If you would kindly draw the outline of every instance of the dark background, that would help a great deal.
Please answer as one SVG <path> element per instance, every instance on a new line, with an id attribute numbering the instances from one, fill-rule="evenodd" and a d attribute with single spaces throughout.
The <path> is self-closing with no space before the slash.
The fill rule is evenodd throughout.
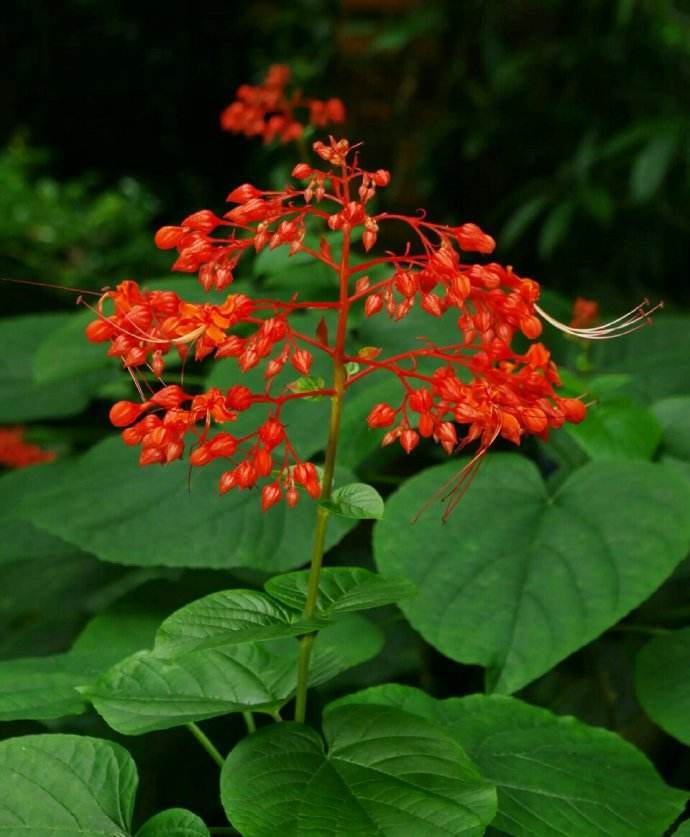
<path id="1" fill-rule="evenodd" d="M 95 285 L 162 270 L 152 246 L 132 248 L 132 240 L 201 206 L 219 209 L 229 188 L 248 179 L 260 184 L 275 177 L 276 166 L 295 160 L 295 149 L 264 149 L 260 144 L 219 132 L 218 115 L 242 81 L 258 81 L 270 62 L 286 62 L 309 95 L 342 97 L 349 108 L 348 137 L 365 141 L 365 164 L 391 168 L 394 178 L 385 200 L 406 212 L 424 206 L 438 221 L 477 221 L 499 239 L 498 258 L 571 298 L 578 294 L 595 297 L 613 309 L 647 295 L 686 305 L 690 245 L 690 9 L 687 3 L 668 1 L 468 0 L 301 0 L 297 2 L 143 3 L 109 0 L 37 4 L 12 0 L 3 4 L 0 47 L 11 68 L 0 80 L 3 120 L 0 141 L 48 150 L 47 156 L 27 178 L 49 175 L 62 182 L 93 173 L 88 189 L 118 189 L 123 177 L 131 178 L 155 199 L 143 214 L 141 195 L 129 200 L 128 248 L 116 240 L 107 263 L 89 270 Z M 28 278 L 39 266 L 42 281 L 62 281 L 49 275 L 50 259 L 27 266 L 7 255 L 0 240 L 0 267 L 5 275 Z M 15 305 L 24 308 L 27 296 L 12 295 Z"/>

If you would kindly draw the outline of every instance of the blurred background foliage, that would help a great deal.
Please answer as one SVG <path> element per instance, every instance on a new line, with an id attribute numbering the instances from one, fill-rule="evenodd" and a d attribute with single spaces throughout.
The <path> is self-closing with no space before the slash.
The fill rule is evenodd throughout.
<path id="1" fill-rule="evenodd" d="M 239 82 L 259 78 L 269 63 L 285 62 L 313 95 L 340 95 L 349 107 L 348 136 L 365 141 L 368 162 L 392 169 L 393 181 L 385 201 L 405 211 L 426 207 L 438 218 L 478 221 L 499 239 L 498 255 L 551 288 L 624 304 L 647 294 L 687 303 L 690 184 L 690 6 L 681 0 L 543 1 L 300 0 L 289 4 L 263 1 L 197 5 L 177 0 L 164 5 L 78 0 L 45 6 L 11 0 L 3 5 L 0 46 L 16 60 L 0 84 L 5 120 L 0 139 L 7 147 L 2 164 L 4 219 L 12 219 L 0 243 L 0 270 L 9 275 L 40 272 L 43 281 L 111 282 L 129 272 L 140 276 L 157 269 L 154 252 L 143 245 L 154 221 L 174 221 L 196 205 L 218 207 L 223 190 L 250 171 L 258 183 L 287 159 L 281 149 L 270 150 L 218 132 L 218 115 Z M 35 148 L 46 149 L 38 172 Z"/>
<path id="2" fill-rule="evenodd" d="M 383 207 L 411 212 L 423 206 L 440 222 L 476 221 L 498 239 L 497 259 L 540 281 L 555 314 L 566 321 L 576 295 L 598 300 L 604 312 L 618 315 L 646 296 L 668 303 L 652 327 L 613 345 L 586 347 L 547 332 L 545 340 L 565 367 L 564 384 L 574 396 L 588 390 L 600 404 L 586 424 L 554 434 L 548 445 L 527 443 L 525 451 L 555 485 L 589 460 L 672 460 L 689 475 L 690 304 L 690 3 L 680 0 L 504 0 L 326 0 L 134 3 L 129 0 L 69 0 L 48 4 L 8 0 L 0 8 L 0 48 L 13 64 L 0 81 L 0 276 L 94 290 L 130 277 L 200 295 L 190 278 L 168 275 L 169 256 L 154 249 L 154 230 L 204 206 L 222 212 L 224 195 L 238 183 L 284 183 L 297 149 L 262 145 L 221 133 L 217 118 L 241 82 L 259 80 L 270 63 L 286 63 L 309 95 L 342 97 L 348 108 L 347 137 L 365 142 L 365 165 L 391 169 L 392 185 L 381 196 Z M 143 516 L 135 539 L 122 530 L 114 543 L 94 545 L 101 511 L 129 499 L 128 479 L 149 490 L 123 446 L 101 447 L 90 461 L 115 478 L 111 494 L 91 481 L 84 490 L 70 457 L 112 432 L 106 420 L 110 400 L 126 396 L 129 384 L 99 346 L 86 346 L 82 336 L 88 313 L 73 314 L 74 292 L 1 283 L 0 425 L 31 421 L 28 438 L 58 452 L 49 487 L 73 500 L 80 513 L 63 515 L 50 504 L 40 468 L 5 474 L 0 482 L 3 548 L 0 552 L 0 658 L 64 652 L 87 619 L 120 601 L 167 611 L 209 591 L 262 581 L 257 569 L 221 571 L 154 567 L 156 520 Z M 688 624 L 687 561 L 628 623 L 616 626 L 527 687 L 523 698 L 617 730 L 648 751 L 668 781 L 687 786 L 689 753 L 642 714 L 632 687 L 635 657 L 648 637 L 638 624 L 674 629 Z M 481 669 L 454 663 L 426 643 L 392 609 L 380 618 L 388 636 L 383 656 L 337 681 L 330 694 L 396 677 L 443 696 L 482 689 Z M 214 788 L 189 786 L 189 777 L 203 777 L 204 756 L 178 732 L 127 741 L 143 772 L 152 808 L 193 798 L 218 817 Z M 385 492 L 434 460 L 428 449 L 407 459 L 379 449 L 362 422 L 371 402 L 367 391 L 346 416 L 348 439 L 342 463 Z M 320 288 L 324 276 L 277 251 L 263 254 L 241 276 L 283 295 Z M 394 333 L 385 320 L 358 325 L 361 344 L 386 346 L 421 333 L 413 315 Z M 329 563 L 371 563 L 369 527 L 352 531 L 329 556 Z M 36 497 L 36 517 L 63 518 L 45 531 L 11 515 L 21 493 Z M 92 715 L 49 726 L 113 735 Z M 209 723 L 212 734 L 229 746 L 241 726 L 223 719 Z M 154 773 L 171 752 L 191 767 L 184 775 Z M 37 731 L 37 723 L 4 724 L 3 735 Z M 202 490 L 191 493 L 192 512 L 206 501 Z M 214 379 L 203 366 L 191 385 Z M 56 528 L 70 533 L 69 543 L 53 535 Z"/>

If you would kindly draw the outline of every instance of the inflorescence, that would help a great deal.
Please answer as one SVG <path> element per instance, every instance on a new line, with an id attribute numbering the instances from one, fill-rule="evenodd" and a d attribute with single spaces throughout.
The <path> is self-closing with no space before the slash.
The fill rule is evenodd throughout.
<path id="1" fill-rule="evenodd" d="M 234 206 L 221 217 L 206 209 L 193 213 L 176 226 L 165 226 L 154 236 L 158 248 L 178 251 L 173 270 L 196 275 L 205 290 L 225 291 L 232 285 L 237 264 L 248 251 L 281 248 L 306 254 L 332 271 L 341 295 L 337 301 L 302 301 L 298 288 L 289 301 L 251 297 L 243 293 L 229 293 L 221 304 L 187 302 L 173 291 L 146 291 L 130 280 L 103 294 L 86 334 L 91 342 L 110 342 L 108 354 L 119 358 L 138 384 L 141 402 L 119 401 L 109 413 L 127 445 L 140 446 L 140 464 L 165 464 L 189 454 L 189 464 L 197 468 L 219 458 L 229 465 L 220 478 L 220 493 L 260 485 L 264 511 L 284 498 L 292 508 L 303 491 L 315 499 L 321 494 L 319 471 L 292 445 L 281 413 L 287 401 L 334 394 L 329 388 L 302 390 L 276 385 L 277 376 L 289 363 L 299 375 L 309 376 L 314 351 L 326 354 L 334 362 L 359 364 L 343 385 L 346 391 L 374 373 L 394 376 L 401 386 L 398 402 L 371 404 L 368 427 L 383 431 L 382 445 L 398 444 L 409 454 L 423 438 L 436 442 L 450 455 L 476 441 L 478 450 L 448 491 L 448 513 L 466 490 L 485 452 L 500 437 L 518 446 L 525 435 L 546 438 L 552 429 L 583 420 L 587 406 L 579 399 L 558 396 L 559 374 L 549 352 L 539 341 L 543 318 L 572 336 L 600 339 L 628 332 L 645 322 L 650 312 L 644 304 L 612 323 L 587 329 L 559 324 L 538 307 L 539 284 L 496 262 L 472 262 L 467 253 L 492 254 L 496 242 L 473 223 L 451 226 L 432 222 L 425 217 L 371 211 L 377 190 L 389 185 L 389 172 L 361 169 L 357 147 L 331 137 L 328 143 L 315 142 L 312 148 L 321 162 L 317 168 L 303 161 L 291 171 L 295 182 L 280 191 L 266 191 L 248 183 L 234 189 L 226 199 Z M 428 339 L 386 357 L 374 348 L 355 353 L 331 343 L 324 328 L 313 337 L 296 330 L 294 314 L 308 310 L 336 313 L 342 324 L 353 307 L 362 305 L 365 317 L 386 316 L 399 322 L 417 306 L 432 318 L 455 317 L 458 339 L 441 346 Z M 182 359 L 232 359 L 241 374 L 260 366 L 265 383 L 258 391 L 240 383 L 199 393 L 187 392 L 180 383 L 165 384 L 166 358 L 172 351 Z M 286 74 L 273 67 L 260 97 L 255 88 L 240 88 L 242 102 L 256 104 L 255 114 L 230 105 L 224 120 L 253 134 L 288 136 L 291 117 L 286 110 L 280 129 L 268 113 L 280 111 Z M 401 252 L 371 255 L 382 225 L 405 225 L 409 239 Z M 242 436 L 229 431 L 240 414 L 249 411 L 256 415 L 253 431 Z M 340 231 L 344 244 L 336 256 L 324 232 Z M 520 333 L 529 348 L 519 352 L 514 343 Z M 269 102 L 262 98 L 268 89 L 276 94 Z"/>

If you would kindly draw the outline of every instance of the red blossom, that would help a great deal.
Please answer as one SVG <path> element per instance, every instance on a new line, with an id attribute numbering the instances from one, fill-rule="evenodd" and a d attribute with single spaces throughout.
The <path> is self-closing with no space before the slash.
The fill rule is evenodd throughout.
<path id="1" fill-rule="evenodd" d="M 267 76 L 260 84 L 255 86 L 244 84 L 237 89 L 235 100 L 223 110 L 220 119 L 222 129 L 227 132 L 243 134 L 248 137 L 261 137 L 266 143 L 276 140 L 284 144 L 302 137 L 304 125 L 299 120 L 295 112 L 303 113 L 305 119 L 314 127 L 322 128 L 332 124 L 342 124 L 346 118 L 345 106 L 339 98 L 330 98 L 325 101 L 306 97 L 298 89 L 288 93 L 287 87 L 290 80 L 290 69 L 283 65 L 274 65 L 269 68 Z"/>
<path id="2" fill-rule="evenodd" d="M 43 448 L 38 445 L 26 442 L 24 438 L 25 432 L 24 427 L 0 427 L 0 467 L 13 468 L 21 468 L 54 460 L 56 456 L 55 452 Z"/>

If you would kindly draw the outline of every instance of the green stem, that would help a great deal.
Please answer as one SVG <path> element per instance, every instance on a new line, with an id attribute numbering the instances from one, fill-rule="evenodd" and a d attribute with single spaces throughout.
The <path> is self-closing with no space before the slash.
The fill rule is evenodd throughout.
<path id="1" fill-rule="evenodd" d="M 250 734 L 256 731 L 256 724 L 253 715 L 251 711 L 245 711 L 241 714 L 243 714 L 244 719 L 247 729 Z"/>
<path id="2" fill-rule="evenodd" d="M 218 750 L 197 724 L 191 722 L 186 724 L 187 728 L 216 763 L 220 767 L 222 768 L 224 763 L 224 758 Z"/>
<path id="3" fill-rule="evenodd" d="M 350 231 L 344 228 L 342 256 L 339 272 L 340 302 L 338 323 L 333 354 L 333 379 L 332 388 L 335 393 L 332 397 L 328 439 L 326 448 L 321 495 L 322 502 L 331 498 L 346 379 L 344 356 L 349 306 L 349 265 Z M 329 513 L 327 509 L 320 505 L 317 512 L 306 601 L 303 613 L 305 619 L 312 619 L 316 612 L 320 575 L 324 552 Z M 295 720 L 301 723 L 305 721 L 310 658 L 316 632 L 300 637 L 295 714 Z"/>

